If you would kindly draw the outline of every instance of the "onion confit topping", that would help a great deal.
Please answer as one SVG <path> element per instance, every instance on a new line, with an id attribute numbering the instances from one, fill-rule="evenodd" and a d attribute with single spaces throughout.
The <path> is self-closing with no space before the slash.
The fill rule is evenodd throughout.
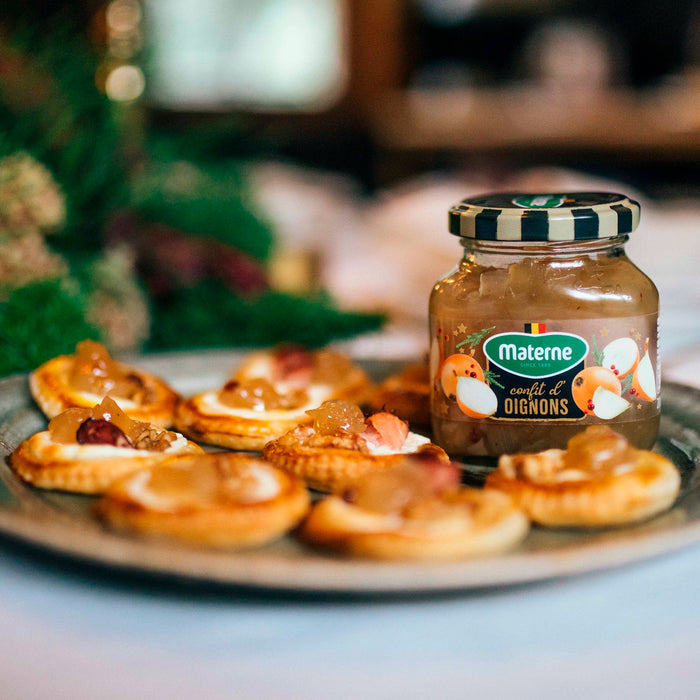
<path id="1" fill-rule="evenodd" d="M 347 433 L 363 433 L 367 427 L 363 413 L 357 405 L 341 399 L 334 399 L 323 402 L 318 408 L 305 411 L 314 421 L 313 428 L 319 435 L 332 435 L 341 431 Z"/>

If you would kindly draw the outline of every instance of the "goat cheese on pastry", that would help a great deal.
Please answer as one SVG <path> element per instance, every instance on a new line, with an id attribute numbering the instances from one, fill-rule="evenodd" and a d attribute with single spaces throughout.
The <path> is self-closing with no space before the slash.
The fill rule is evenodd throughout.
<path id="1" fill-rule="evenodd" d="M 109 354 L 105 347 L 93 341 L 87 340 L 78 344 L 75 354 L 58 356 L 41 365 L 29 375 L 30 390 L 36 402 L 47 417 L 51 419 L 69 408 L 77 407 L 90 408 L 106 396 L 110 396 L 118 401 L 123 411 L 133 419 L 168 428 L 173 423 L 174 411 L 180 396 L 159 377 L 116 361 Z"/>
<path id="2" fill-rule="evenodd" d="M 281 347 L 274 351 L 251 353 L 222 389 L 202 392 L 179 404 L 176 415 L 176 426 L 185 434 L 196 440 L 233 449 L 261 450 L 265 443 L 280 436 L 300 423 L 311 422 L 305 411 L 318 407 L 323 401 L 332 397 L 363 396 L 370 384 L 366 374 L 345 357 L 335 352 L 324 350 L 314 352 L 298 348 Z"/>
<path id="3" fill-rule="evenodd" d="M 570 439 L 566 450 L 552 449 L 537 453 L 527 453 L 501 456 L 496 470 L 487 475 L 486 486 L 509 493 L 535 522 L 550 526 L 594 526 L 618 525 L 640 521 L 670 508 L 677 497 L 680 487 L 680 474 L 671 461 L 650 451 L 632 448 L 624 437 L 605 426 L 592 426 Z"/>
<path id="4" fill-rule="evenodd" d="M 100 518 L 113 527 L 139 534 L 175 538 L 189 543 L 221 547 L 249 547 L 263 545 L 279 537 L 297 525 L 309 509 L 309 493 L 300 481 L 259 459 L 232 453 L 211 453 L 179 457 L 124 477 L 113 484 L 95 506 L 95 511 Z"/>
<path id="5" fill-rule="evenodd" d="M 117 478 L 133 471 L 159 463 L 181 453 L 202 453 L 203 449 L 178 433 L 170 432 L 151 424 L 130 419 L 109 396 L 92 408 L 70 408 L 52 419 L 47 430 L 35 434 L 23 441 L 10 456 L 9 465 L 22 479 L 38 487 L 85 493 L 101 493 Z"/>
<path id="6" fill-rule="evenodd" d="M 255 379 L 266 379 L 282 394 L 295 390 L 313 387 L 325 394 L 322 400 L 334 398 L 360 403 L 364 399 L 371 387 L 370 380 L 364 370 L 353 363 L 351 359 L 336 350 L 328 349 L 311 350 L 295 345 L 281 345 L 272 350 L 253 352 L 244 360 L 231 377 L 232 381 L 243 382 Z"/>
<path id="7" fill-rule="evenodd" d="M 266 444 L 263 450 L 264 457 L 274 464 L 304 479 L 310 487 L 323 491 L 336 491 L 350 484 L 366 472 L 390 468 L 401 461 L 406 454 L 422 454 L 433 455 L 439 460 L 450 461 L 445 452 L 426 437 L 410 432 L 408 424 L 390 413 L 382 412 L 372 414 L 367 419 L 357 405 L 341 400 L 330 400 L 308 413 L 313 420 L 313 425 L 298 425 L 279 438 Z"/>
<path id="8" fill-rule="evenodd" d="M 442 559 L 492 554 L 513 547 L 524 538 L 529 529 L 529 520 L 508 495 L 495 491 L 460 487 L 458 468 L 448 462 L 411 458 L 406 458 L 399 464 L 383 471 L 366 473 L 340 495 L 327 496 L 314 506 L 300 531 L 301 537 L 309 543 L 351 554 L 380 559 Z"/>

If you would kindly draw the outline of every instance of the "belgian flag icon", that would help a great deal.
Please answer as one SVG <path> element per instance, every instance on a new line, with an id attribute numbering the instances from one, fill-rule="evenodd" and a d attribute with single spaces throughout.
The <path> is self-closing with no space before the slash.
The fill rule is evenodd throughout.
<path id="1" fill-rule="evenodd" d="M 524 329 L 525 333 L 534 335 L 546 333 L 546 324 L 542 323 L 524 323 Z"/>

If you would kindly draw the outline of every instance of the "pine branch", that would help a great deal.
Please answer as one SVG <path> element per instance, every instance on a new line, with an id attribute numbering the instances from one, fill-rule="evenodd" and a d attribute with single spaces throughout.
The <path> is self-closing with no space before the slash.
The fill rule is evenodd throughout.
<path id="1" fill-rule="evenodd" d="M 208 280 L 188 289 L 179 289 L 166 297 L 153 300 L 152 334 L 147 346 L 148 350 L 183 349 L 217 347 L 261 346 L 285 342 L 299 343 L 311 347 L 319 347 L 334 339 L 346 338 L 380 328 L 384 320 L 382 315 L 340 311 L 325 297 L 304 298 L 275 292 L 266 292 L 256 296 L 242 297 L 233 293 L 220 282 Z M 216 298 L 216 305 L 210 302 Z"/>
<path id="2" fill-rule="evenodd" d="M 230 162 L 213 166 L 177 158 L 175 149 L 164 156 L 162 146 L 146 164 L 145 174 L 136 179 L 133 196 L 136 208 L 142 218 L 150 222 L 162 223 L 192 235 L 213 237 L 261 261 L 268 258 L 273 246 L 272 229 L 255 210 L 253 197 L 249 190 L 244 171 L 240 166 Z"/>
<path id="3" fill-rule="evenodd" d="M 495 326 L 489 328 L 483 329 L 472 334 L 468 336 L 462 341 L 455 346 L 458 348 L 468 343 L 471 351 L 476 345 L 480 344 L 485 337 L 492 331 L 495 329 Z"/>
<path id="4" fill-rule="evenodd" d="M 630 372 L 630 373 L 626 378 L 622 387 L 621 393 L 623 394 L 627 391 L 629 390 L 632 385 L 634 377 L 633 378 L 633 373 Z"/>
<path id="5" fill-rule="evenodd" d="M 592 337 L 592 342 L 593 348 L 592 348 L 595 365 L 603 367 L 603 354 L 598 348 L 596 340 L 595 333 Z"/>
<path id="6" fill-rule="evenodd" d="M 505 387 L 496 380 L 501 376 L 489 370 L 484 370 L 484 376 L 486 383 L 490 385 L 494 385 L 502 389 Z"/>
<path id="7" fill-rule="evenodd" d="M 23 26 L 6 39 L 0 40 L 0 61 L 10 56 L 10 64 L 20 66 L 17 71 L 0 72 L 0 130 L 17 150 L 26 150 L 49 168 L 68 197 L 68 221 L 64 231 L 54 238 L 54 245 L 63 252 L 99 249 L 100 237 L 95 235 L 110 212 L 125 205 L 128 200 L 128 182 L 119 132 L 109 100 L 96 89 L 94 82 L 97 58 L 86 39 L 77 32 L 67 16 L 60 21 L 47 22 L 46 26 Z"/>
<path id="8" fill-rule="evenodd" d="M 64 281 L 56 279 L 33 283 L 12 291 L 6 301 L 0 302 L 0 345 L 4 349 L 0 356 L 0 376 L 33 369 L 43 362 L 57 355 L 73 352 L 78 341 L 88 338 L 99 339 L 99 332 L 85 321 L 85 303 L 81 296 L 67 289 Z"/>

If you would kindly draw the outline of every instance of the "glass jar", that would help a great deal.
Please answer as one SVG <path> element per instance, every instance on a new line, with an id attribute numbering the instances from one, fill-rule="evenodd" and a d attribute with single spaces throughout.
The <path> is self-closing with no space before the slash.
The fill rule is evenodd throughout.
<path id="1" fill-rule="evenodd" d="M 460 238 L 465 254 L 457 267 L 435 285 L 430 296 L 430 332 L 431 412 L 434 440 L 452 455 L 495 457 L 507 453 L 566 447 L 569 438 L 591 424 L 608 424 L 640 449 L 653 446 L 659 426 L 658 293 L 652 281 L 629 260 L 623 247 L 639 221 L 639 204 L 620 194 L 587 192 L 568 194 L 494 194 L 467 199 L 449 210 L 449 230 Z"/>

